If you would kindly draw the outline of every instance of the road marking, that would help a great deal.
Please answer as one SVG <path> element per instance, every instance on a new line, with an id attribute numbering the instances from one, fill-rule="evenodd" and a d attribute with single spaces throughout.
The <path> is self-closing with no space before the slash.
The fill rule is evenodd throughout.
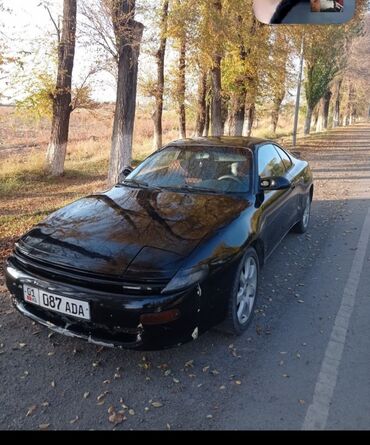
<path id="1" fill-rule="evenodd" d="M 337 314 L 328 345 L 327 346 L 321 368 L 315 388 L 312 403 L 308 408 L 302 428 L 302 430 L 324 430 L 327 423 L 331 403 L 337 380 L 339 368 L 342 357 L 350 320 L 353 310 L 363 267 L 370 236 L 370 209 L 369 209 L 363 225 L 355 256 L 353 260 L 352 266 L 343 294 L 341 305 Z"/>

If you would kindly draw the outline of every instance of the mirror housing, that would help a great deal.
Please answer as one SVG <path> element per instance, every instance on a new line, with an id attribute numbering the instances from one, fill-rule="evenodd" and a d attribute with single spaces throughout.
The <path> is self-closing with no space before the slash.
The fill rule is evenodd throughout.
<path id="1" fill-rule="evenodd" d="M 260 178 L 260 187 L 262 191 L 284 190 L 291 188 L 292 184 L 291 183 L 287 178 L 283 177 L 269 177 L 265 178 Z"/>
<path id="2" fill-rule="evenodd" d="M 125 166 L 121 172 L 119 176 L 119 182 L 123 182 L 128 175 L 134 170 L 131 166 Z"/>

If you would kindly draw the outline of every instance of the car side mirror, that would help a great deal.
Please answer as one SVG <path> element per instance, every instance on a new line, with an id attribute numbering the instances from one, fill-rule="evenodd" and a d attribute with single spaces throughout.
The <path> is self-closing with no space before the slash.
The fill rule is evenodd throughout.
<path id="1" fill-rule="evenodd" d="M 269 178 L 260 178 L 260 187 L 262 191 L 284 190 L 287 189 L 291 188 L 292 184 L 291 183 L 287 178 L 283 177 L 271 177 Z"/>
<path id="2" fill-rule="evenodd" d="M 119 182 L 121 182 L 125 180 L 127 176 L 129 176 L 132 172 L 134 170 L 131 166 L 127 166 L 125 167 L 124 167 L 119 176 Z"/>

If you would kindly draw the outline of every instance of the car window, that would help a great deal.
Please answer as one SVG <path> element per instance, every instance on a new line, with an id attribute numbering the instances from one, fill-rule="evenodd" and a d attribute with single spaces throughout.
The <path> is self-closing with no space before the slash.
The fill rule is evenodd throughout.
<path id="1" fill-rule="evenodd" d="M 276 146 L 275 147 L 283 161 L 284 164 L 286 168 L 286 171 L 288 171 L 292 166 L 293 165 L 291 160 L 289 156 L 287 155 L 285 151 Z"/>
<path id="2" fill-rule="evenodd" d="M 144 183 L 150 186 L 164 188 L 184 188 L 198 190 L 206 189 L 217 192 L 242 193 L 250 191 L 252 168 L 252 154 L 250 150 L 236 147 L 221 147 L 186 146 L 182 147 L 169 147 L 148 158 L 126 178 L 126 182 L 132 181 Z"/>
<path id="3" fill-rule="evenodd" d="M 259 176 L 263 178 L 266 177 L 274 177 L 283 176 L 286 172 L 286 168 L 282 159 L 276 149 L 273 145 L 269 144 L 270 145 L 265 145 L 259 148 L 258 153 L 258 168 Z"/>

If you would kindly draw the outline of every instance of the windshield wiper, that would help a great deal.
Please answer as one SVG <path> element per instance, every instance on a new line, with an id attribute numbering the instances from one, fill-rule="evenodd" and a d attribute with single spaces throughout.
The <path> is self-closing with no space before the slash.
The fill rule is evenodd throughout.
<path id="1" fill-rule="evenodd" d="M 143 181 L 139 181 L 134 179 L 126 179 L 120 183 L 124 185 L 127 184 L 127 185 L 134 186 L 140 188 L 148 188 L 156 190 L 160 190 L 162 188 L 155 186 L 151 185 Z"/>
<path id="2" fill-rule="evenodd" d="M 212 189 L 200 187 L 196 187 L 189 185 L 183 185 L 181 186 L 162 186 L 163 189 L 169 189 L 177 191 L 184 191 L 199 192 L 203 192 L 215 194 L 223 193 Z"/>
<path id="3" fill-rule="evenodd" d="M 122 181 L 122 185 L 123 184 L 133 185 L 139 187 L 143 187 L 147 188 L 149 185 L 147 183 L 138 181 L 134 179 L 125 179 Z"/>

